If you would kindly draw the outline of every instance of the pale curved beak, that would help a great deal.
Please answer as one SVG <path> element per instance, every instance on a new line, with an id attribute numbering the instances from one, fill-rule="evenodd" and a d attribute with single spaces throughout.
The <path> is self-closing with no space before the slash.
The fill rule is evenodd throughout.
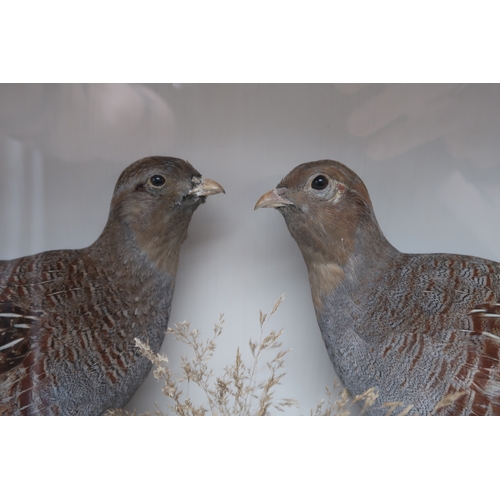
<path id="1" fill-rule="evenodd" d="M 208 178 L 203 178 L 203 176 L 199 185 L 189 191 L 189 195 L 195 195 L 200 197 L 203 196 L 208 196 L 220 193 L 225 193 L 224 189 L 221 185 L 214 181 Z"/>
<path id="2" fill-rule="evenodd" d="M 286 191 L 286 188 L 277 188 L 270 191 L 261 196 L 255 205 L 254 210 L 261 208 L 276 208 L 285 206 L 289 205 L 293 205 L 293 203 L 282 196 Z"/>

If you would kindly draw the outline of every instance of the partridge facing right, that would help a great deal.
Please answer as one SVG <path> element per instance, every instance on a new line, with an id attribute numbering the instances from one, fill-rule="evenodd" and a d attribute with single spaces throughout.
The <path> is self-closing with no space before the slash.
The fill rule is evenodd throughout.
<path id="1" fill-rule="evenodd" d="M 54 250 L 7 261 L 0 261 L 0 415 L 101 415 L 111 408 L 121 408 L 129 401 L 151 368 L 151 363 L 138 351 L 135 341 L 136 336 L 155 351 L 159 350 L 167 327 L 181 245 L 186 238 L 190 220 L 195 210 L 210 196 L 225 191 L 217 182 L 202 177 L 190 163 L 178 158 L 155 156 L 135 161 L 121 173 L 114 191 L 107 224 L 98 239 L 86 248 L 74 250 Z"/>
<path id="2" fill-rule="evenodd" d="M 358 395 L 372 387 L 379 392 L 379 397 L 369 413 L 383 416 L 387 411 L 386 403 L 399 403 L 403 406 L 413 405 L 410 414 L 467 415 L 500 415 L 500 264 L 477 257 L 445 254 L 402 254 L 388 242 L 378 225 L 367 189 L 359 177 L 343 164 L 329 159 L 300 165 L 292 170 L 274 189 L 261 197 L 254 208 L 273 207 L 281 212 L 303 255 L 308 271 L 314 305 L 319 326 L 335 371 L 351 394 Z M 453 402 L 442 407 L 444 401 Z"/>

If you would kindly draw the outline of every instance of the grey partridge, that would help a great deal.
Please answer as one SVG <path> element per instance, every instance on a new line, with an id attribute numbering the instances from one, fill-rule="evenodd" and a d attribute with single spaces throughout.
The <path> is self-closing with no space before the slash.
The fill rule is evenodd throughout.
<path id="1" fill-rule="evenodd" d="M 135 162 L 125 169 L 118 180 L 112 198 L 108 221 L 100 237 L 85 249 L 50 251 L 9 261 L 0 261 L 0 415 L 100 415 L 110 408 L 121 407 L 127 403 L 149 371 L 151 364 L 137 350 L 134 340 L 136 336 L 158 351 L 167 328 L 180 249 L 194 211 L 210 195 L 225 191 L 218 183 L 202 177 L 187 161 L 169 157 L 148 157 Z"/>
<path id="2" fill-rule="evenodd" d="M 275 189 L 263 195 L 254 208 L 274 207 L 283 215 L 290 232 L 300 248 L 307 267 L 314 306 L 321 333 L 335 371 L 351 394 L 358 395 L 373 387 L 379 394 L 378 403 L 371 408 L 370 413 L 384 415 L 391 404 L 413 405 L 410 414 L 469 415 L 500 415 L 500 264 L 477 257 L 445 254 L 402 254 L 387 241 L 378 225 L 367 189 L 361 179 L 346 166 L 336 161 L 323 160 L 300 165 L 285 176 Z"/>

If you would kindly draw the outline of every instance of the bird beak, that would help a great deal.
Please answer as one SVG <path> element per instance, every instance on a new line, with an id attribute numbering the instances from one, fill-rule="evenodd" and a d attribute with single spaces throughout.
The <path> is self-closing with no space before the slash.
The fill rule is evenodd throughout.
<path id="1" fill-rule="evenodd" d="M 286 188 L 277 188 L 273 190 L 266 193 L 260 197 L 255 206 L 254 210 L 261 208 L 276 208 L 285 206 L 289 205 L 293 205 L 293 203 L 281 196 L 286 192 Z"/>
<path id="2" fill-rule="evenodd" d="M 199 197 L 212 195 L 220 193 L 225 193 L 224 189 L 221 185 L 214 181 L 208 178 L 201 177 L 201 183 L 194 188 L 189 191 L 189 195 L 195 195 Z"/>

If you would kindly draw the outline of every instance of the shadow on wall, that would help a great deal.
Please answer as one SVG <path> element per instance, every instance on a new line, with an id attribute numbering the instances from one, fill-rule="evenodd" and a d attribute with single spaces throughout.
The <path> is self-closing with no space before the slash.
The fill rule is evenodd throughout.
<path id="1" fill-rule="evenodd" d="M 493 84 L 386 84 L 381 91 L 356 108 L 349 116 L 347 126 L 353 136 L 370 138 L 367 144 L 367 154 L 372 160 L 381 161 L 398 156 L 416 147 L 441 138 L 450 154 L 455 158 L 461 160 L 466 159 L 477 167 L 489 169 L 499 164 L 500 150 L 499 132 L 500 128 L 500 86 Z M 347 95 L 359 94 L 372 84 L 336 84 L 336 89 Z"/>
<path id="2" fill-rule="evenodd" d="M 174 117 L 166 101 L 148 87 L 138 84 L 1 84 L 0 89 L 0 134 L 20 141 L 26 146 L 30 146 L 45 154 L 68 162 L 98 159 L 128 163 L 133 159 L 154 154 L 166 154 L 173 141 L 174 127 Z"/>

